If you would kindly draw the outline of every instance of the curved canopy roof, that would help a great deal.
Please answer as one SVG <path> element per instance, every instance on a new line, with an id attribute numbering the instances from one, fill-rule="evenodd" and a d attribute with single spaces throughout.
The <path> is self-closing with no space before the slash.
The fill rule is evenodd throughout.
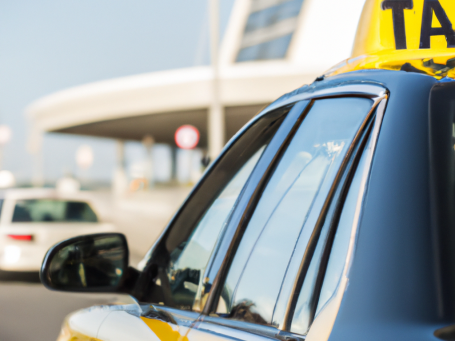
<path id="1" fill-rule="evenodd" d="M 329 67 L 349 56 L 354 38 L 356 25 L 364 0 L 353 0 L 348 9 L 339 0 L 237 0 L 224 38 L 220 56 L 220 98 L 225 111 L 226 138 L 230 137 L 263 107 L 283 94 L 312 81 Z M 201 131 L 201 147 L 205 147 L 207 142 L 207 112 L 211 102 L 213 75 L 211 67 L 207 66 L 149 73 L 92 83 L 54 93 L 31 104 L 26 110 L 36 132 L 55 132 L 135 140 L 140 140 L 146 135 L 152 135 L 157 142 L 173 143 L 173 135 L 178 126 L 191 123 Z M 320 25 L 324 21 L 331 25 Z"/>

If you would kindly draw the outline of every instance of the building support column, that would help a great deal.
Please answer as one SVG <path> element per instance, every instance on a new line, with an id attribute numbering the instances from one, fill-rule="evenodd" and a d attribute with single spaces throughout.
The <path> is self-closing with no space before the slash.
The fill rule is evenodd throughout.
<path id="1" fill-rule="evenodd" d="M 219 66 L 219 0 L 209 0 L 210 39 L 211 64 L 213 76 L 212 87 L 212 98 L 208 113 L 208 143 L 209 155 L 212 161 L 219 155 L 225 143 L 225 124 L 224 109 L 221 102 L 220 93 Z"/>
<path id="2" fill-rule="evenodd" d="M 35 187 L 42 187 L 45 181 L 44 178 L 44 166 L 43 143 L 43 131 L 35 127 L 30 131 L 27 143 L 27 151 L 31 154 L 33 158 L 32 163 L 32 185 Z M 4 165 L 0 164 L 0 169 L 2 169 Z"/>
<path id="3" fill-rule="evenodd" d="M 146 162 L 145 177 L 147 181 L 147 185 L 148 189 L 150 189 L 154 187 L 154 170 L 153 153 L 153 149 L 155 142 L 154 138 L 150 135 L 147 135 L 143 137 L 142 142 L 143 145 L 146 150 Z"/>
<path id="4" fill-rule="evenodd" d="M 116 168 L 114 172 L 112 187 L 113 193 L 115 195 L 121 195 L 126 192 L 128 185 L 126 170 L 125 153 L 125 144 L 123 140 L 116 140 Z"/>

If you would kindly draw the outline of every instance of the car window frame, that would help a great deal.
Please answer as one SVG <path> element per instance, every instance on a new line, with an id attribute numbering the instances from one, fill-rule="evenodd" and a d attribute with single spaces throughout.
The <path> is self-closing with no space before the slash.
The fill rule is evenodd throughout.
<path id="1" fill-rule="evenodd" d="M 452 182 L 455 166 L 455 160 L 453 142 L 455 138 L 455 110 L 453 98 L 455 91 L 455 82 L 441 82 L 434 84 L 430 92 L 428 124 L 429 136 L 430 180 L 430 204 L 432 215 L 432 229 L 435 251 L 435 262 L 438 264 L 436 278 L 438 278 L 438 299 L 441 313 L 452 318 L 455 316 L 455 294 L 453 290 L 455 283 L 455 254 L 453 247 L 455 235 L 451 230 L 455 224 L 455 213 L 453 209 L 455 202 L 455 194 L 452 187 L 447 185 Z"/>
<path id="2" fill-rule="evenodd" d="M 364 152 L 368 152 L 368 159 L 362 172 L 362 185 L 358 195 L 358 209 L 356 209 L 356 217 L 359 215 L 365 191 L 366 182 L 368 178 L 373 156 L 388 98 L 388 90 L 381 85 L 375 84 L 351 84 L 330 87 L 318 91 L 297 93 L 292 96 L 285 96 L 265 109 L 263 113 L 294 103 L 295 113 L 290 112 L 284 121 L 267 148 L 271 150 L 269 154 L 264 153 L 256 168 L 249 178 L 254 180 L 249 181 L 241 195 L 229 221 L 227 230 L 231 233 L 225 235 L 216 247 L 218 252 L 213 256 L 218 258 L 218 266 L 213 267 L 217 260 L 211 259 L 205 276 L 210 291 L 200 319 L 208 322 L 262 334 L 271 338 L 270 327 L 257 325 L 249 322 L 233 321 L 212 315 L 216 309 L 224 281 L 237 246 L 253 212 L 261 194 L 292 138 L 311 107 L 311 102 L 317 99 L 321 99 L 341 97 L 361 97 L 373 99 L 373 103 L 370 111 L 367 116 L 374 118 L 371 134 L 371 141 L 365 148 Z M 286 273 L 285 278 L 288 282 L 294 278 L 292 293 L 289 297 L 282 297 L 281 292 L 278 298 L 285 307 L 286 311 L 284 318 L 280 323 L 275 337 L 287 339 L 290 335 L 298 340 L 304 336 L 290 332 L 294 309 L 299 295 L 300 266 L 298 276 Z M 346 156 L 346 163 L 340 170 L 333 185 L 335 189 L 345 172 L 351 154 Z M 327 214 L 328 204 L 334 198 L 329 198 L 325 209 L 320 215 Z M 282 135 L 278 138 L 281 128 L 287 131 L 287 135 Z M 216 273 L 216 277 L 211 281 L 209 275 Z M 359 140 L 352 142 L 351 150 Z M 349 251 L 348 258 L 352 255 L 352 250 Z M 359 219 L 354 219 L 357 225 Z M 359 133 L 358 139 L 363 135 Z M 263 163 L 259 166 L 262 159 Z"/>
<path id="3" fill-rule="evenodd" d="M 216 198 L 224 190 L 224 185 L 220 185 L 220 181 L 227 180 L 226 185 L 230 182 L 231 177 L 219 179 L 219 168 L 220 163 L 224 162 L 223 158 L 230 157 L 228 154 L 234 151 L 238 152 L 238 146 L 245 148 L 244 143 L 248 145 L 256 143 L 257 139 L 251 143 L 251 137 L 243 142 L 244 135 L 251 134 L 250 130 L 256 128 L 254 126 L 271 114 L 273 120 L 281 120 L 275 130 L 270 121 L 259 133 L 263 133 L 272 128 L 273 132 L 270 136 L 271 141 L 280 128 L 294 105 L 294 102 L 271 110 L 267 110 L 263 111 L 255 117 L 230 140 L 215 161 L 209 166 L 201 180 L 198 182 L 180 208 L 160 235 L 139 265 L 139 270 L 143 272 L 139 277 L 132 292 L 133 296 L 142 301 L 150 301 L 144 298 L 143 293 L 152 283 L 156 277 L 154 265 L 160 261 L 160 247 L 165 246 L 166 241 L 165 239 L 169 234 L 179 230 L 181 224 L 182 216 L 188 215 L 189 208 L 196 208 L 201 218 Z M 209 193 L 203 190 L 208 184 L 211 184 Z M 164 302 L 153 302 L 165 306 Z M 201 309 L 191 309 L 200 313 Z M 217 248 L 218 242 L 214 246 L 214 250 Z M 197 206 L 203 204 L 203 209 Z M 199 218 L 193 224 L 197 225 Z M 274 113 L 278 115 L 273 119 Z M 237 169 L 240 170 L 244 163 Z M 248 183 L 251 177 L 251 173 L 247 182 Z M 169 306 L 171 308 L 176 309 L 178 308 Z M 184 224 L 188 224 L 187 219 Z M 218 174 L 212 174 L 217 171 Z"/>
<path id="4" fill-rule="evenodd" d="M 280 303 L 280 295 L 278 299 L 277 306 L 280 304 L 285 306 L 285 312 L 281 321 L 277 321 L 281 330 L 290 331 L 295 309 L 303 283 L 319 240 L 319 236 L 324 225 L 326 218 L 330 218 L 328 215 L 330 207 L 333 201 L 338 199 L 336 193 L 339 186 L 342 186 L 341 191 L 347 194 L 351 185 L 349 181 L 345 187 L 344 184 L 350 179 L 342 180 L 346 173 L 346 178 L 353 177 L 356 170 L 354 161 L 351 168 L 348 168 L 351 159 L 358 158 L 357 162 L 359 161 L 362 154 L 365 150 L 363 149 L 356 155 L 354 154 L 358 145 L 368 141 L 368 129 L 372 129 L 371 134 L 378 132 L 376 122 L 382 122 L 382 114 L 376 115 L 376 111 L 382 111 L 381 104 L 384 106 L 387 99 L 386 95 L 375 97 L 368 97 L 373 100 L 372 106 L 363 123 L 352 142 L 341 166 L 340 167 L 322 208 L 319 214 L 310 239 L 306 244 L 304 240 L 297 240 L 296 250 L 305 250 L 303 255 L 298 253 L 293 255 L 291 262 L 297 262 L 299 265 L 297 273 L 286 273 L 283 283 L 282 292 L 287 285 L 286 281 L 292 283 L 291 294 L 281 298 L 284 302 Z M 340 209 L 339 213 L 341 213 L 345 199 L 333 204 Z M 326 245 L 323 252 L 327 257 L 330 255 L 331 245 Z M 312 313 L 312 322 L 314 320 L 318 299 Z M 318 269 L 318 273 L 326 270 L 322 264 Z M 335 225 L 331 225 L 329 229 L 332 230 L 338 226 L 338 221 Z M 372 126 L 368 126 L 371 119 L 375 121 Z M 323 285 L 323 277 L 319 284 Z M 374 141 L 378 136 L 373 136 Z M 288 268 L 292 268 L 292 263 Z M 375 120 L 376 116 L 379 120 Z"/>

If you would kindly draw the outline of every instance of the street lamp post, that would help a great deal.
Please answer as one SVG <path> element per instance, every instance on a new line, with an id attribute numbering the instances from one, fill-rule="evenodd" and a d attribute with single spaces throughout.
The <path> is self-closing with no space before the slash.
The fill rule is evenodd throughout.
<path id="1" fill-rule="evenodd" d="M 208 117 L 208 141 L 209 155 L 212 160 L 218 156 L 224 146 L 225 136 L 225 125 L 224 110 L 221 103 L 220 94 L 219 65 L 219 0 L 208 0 L 209 4 L 210 36 L 210 45 L 211 63 L 213 76 L 212 85 L 212 97 Z"/>

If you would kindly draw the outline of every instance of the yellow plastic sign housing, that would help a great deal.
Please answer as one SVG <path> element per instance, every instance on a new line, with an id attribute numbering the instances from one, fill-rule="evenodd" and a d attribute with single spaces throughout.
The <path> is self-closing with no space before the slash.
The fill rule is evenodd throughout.
<path id="1" fill-rule="evenodd" d="M 455 0 L 367 0 L 364 7 L 357 31 L 352 57 L 327 71 L 326 76 L 329 76 L 356 70 L 373 69 L 399 70 L 417 72 L 433 76 L 439 79 L 446 77 L 455 78 L 455 33 L 453 29 L 455 22 Z"/>

